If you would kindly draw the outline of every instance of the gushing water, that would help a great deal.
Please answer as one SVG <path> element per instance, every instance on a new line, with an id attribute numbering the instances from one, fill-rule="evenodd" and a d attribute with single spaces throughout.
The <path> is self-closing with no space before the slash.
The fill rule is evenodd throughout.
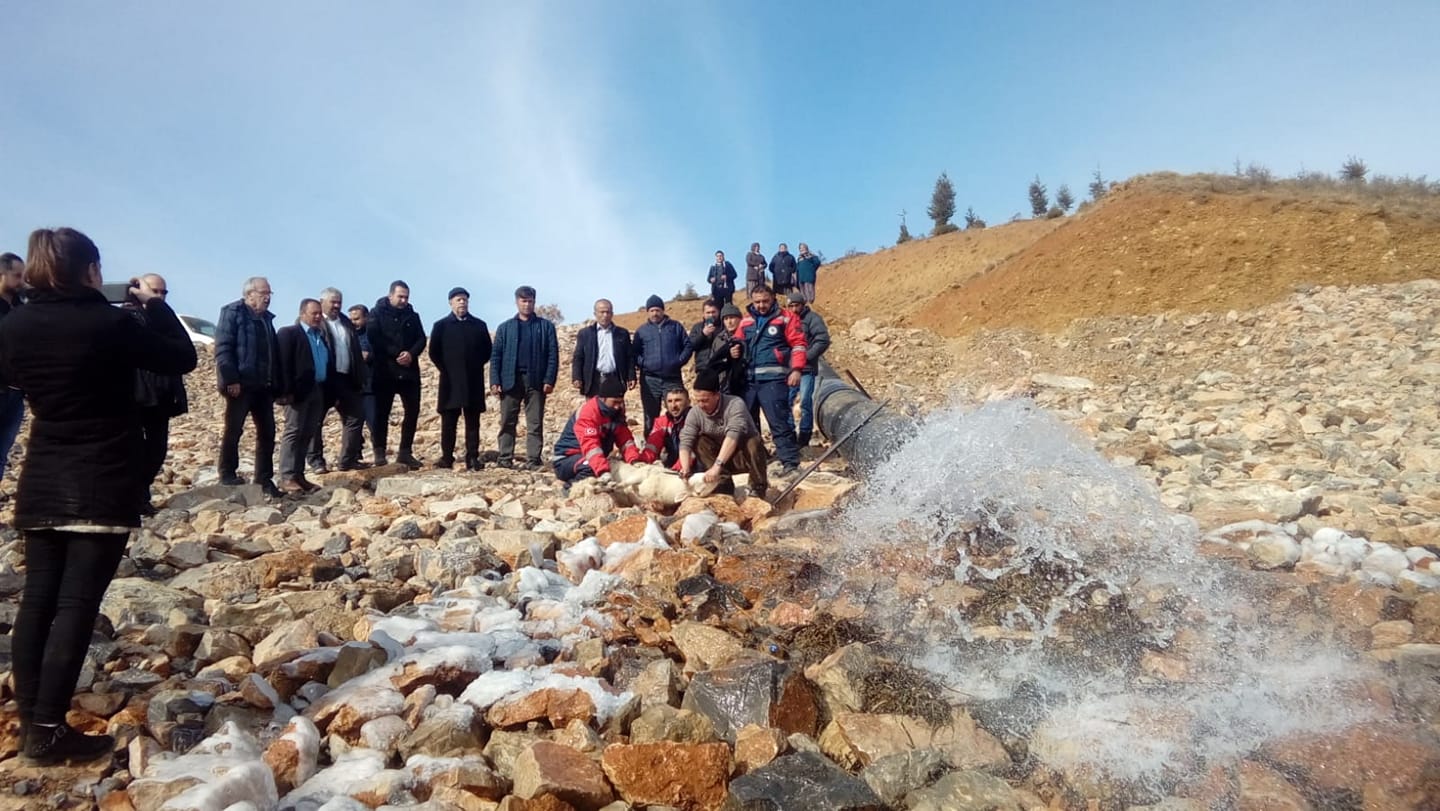
<path id="1" fill-rule="evenodd" d="M 1246 572 L 1198 554 L 1195 523 L 1164 509 L 1152 485 L 1104 460 L 1084 439 L 1029 401 L 1005 401 L 966 412 L 956 408 L 931 415 L 915 437 L 869 478 L 865 491 L 841 517 L 856 556 L 924 544 L 931 561 L 943 561 L 956 579 L 973 587 L 972 598 L 929 629 L 925 653 L 915 662 L 936 674 L 977 709 L 993 708 L 1042 763 L 1057 770 L 1158 789 L 1213 762 L 1239 758 L 1270 739 L 1296 732 L 1337 730 L 1372 714 L 1357 686 L 1374 672 L 1334 646 L 1288 631 L 1291 616 L 1274 615 Z"/>

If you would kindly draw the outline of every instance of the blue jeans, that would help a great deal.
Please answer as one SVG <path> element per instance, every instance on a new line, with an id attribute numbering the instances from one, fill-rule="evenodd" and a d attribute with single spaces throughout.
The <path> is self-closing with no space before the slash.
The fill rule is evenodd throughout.
<path id="1" fill-rule="evenodd" d="M 5 387 L 0 393 L 0 478 L 3 478 L 8 462 L 10 452 L 18 435 L 24 415 L 24 394 L 19 390 Z"/>
<path id="2" fill-rule="evenodd" d="M 777 456 L 785 466 L 796 466 L 799 462 L 799 453 L 789 401 L 789 388 L 784 378 L 766 381 L 751 381 L 745 395 L 745 401 L 759 427 L 759 413 L 763 411 L 774 441 Z"/>
<path id="3" fill-rule="evenodd" d="M 800 419 L 798 429 L 799 436 L 807 439 L 812 435 L 814 418 L 813 398 L 816 375 L 803 372 L 799 386 L 789 388 L 789 402 L 792 410 L 798 396 L 801 406 Z"/>

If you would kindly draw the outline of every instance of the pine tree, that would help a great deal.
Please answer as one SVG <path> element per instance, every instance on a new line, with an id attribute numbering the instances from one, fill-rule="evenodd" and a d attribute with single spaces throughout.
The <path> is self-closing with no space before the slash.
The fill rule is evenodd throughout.
<path id="1" fill-rule="evenodd" d="M 1029 186 L 1028 192 L 1033 217 L 1043 217 L 1049 208 L 1047 189 L 1041 182 L 1037 175 Z"/>
<path id="2" fill-rule="evenodd" d="M 1063 183 L 1056 192 L 1056 204 L 1062 211 L 1068 213 L 1073 206 L 1075 201 L 1067 185 Z"/>
<path id="3" fill-rule="evenodd" d="M 927 214 L 934 222 L 933 233 L 937 234 L 944 233 L 955 213 L 955 191 L 947 173 L 942 172 L 935 184 Z"/>
<path id="4" fill-rule="evenodd" d="M 906 223 L 902 221 L 899 232 L 896 244 L 902 244 L 912 240 L 912 236 L 908 230 Z"/>
<path id="5" fill-rule="evenodd" d="M 965 227 L 967 230 L 976 229 L 982 229 L 986 227 L 986 222 L 975 214 L 972 207 L 968 207 L 964 217 Z"/>
<path id="6" fill-rule="evenodd" d="M 1099 201 L 1107 192 L 1107 185 L 1103 179 L 1100 171 L 1097 167 L 1092 176 L 1092 180 L 1088 187 L 1088 190 L 1092 201 Z"/>

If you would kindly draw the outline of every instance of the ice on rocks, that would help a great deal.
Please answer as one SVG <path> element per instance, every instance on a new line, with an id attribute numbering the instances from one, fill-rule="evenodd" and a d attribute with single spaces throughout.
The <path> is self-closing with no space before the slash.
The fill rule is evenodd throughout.
<path id="1" fill-rule="evenodd" d="M 590 537 L 566 549 L 559 550 L 556 555 L 557 562 L 575 577 L 583 578 L 589 571 L 599 569 L 603 564 L 605 554 L 603 549 L 595 538 Z"/>
<path id="2" fill-rule="evenodd" d="M 164 786 L 184 782 L 194 784 L 170 797 L 164 807 L 180 809 L 222 809 L 239 802 L 251 802 L 262 808 L 273 808 L 279 799 L 271 770 L 262 762 L 259 744 L 251 735 L 242 731 L 232 722 L 227 722 L 214 734 L 203 740 L 184 755 L 168 759 L 155 758 L 150 761 L 143 776 L 130 785 L 131 795 L 142 795 L 152 791 L 167 793 Z"/>
<path id="3" fill-rule="evenodd" d="M 323 807 L 329 808 L 328 801 L 343 797 L 347 798 L 356 787 L 385 771 L 386 757 L 384 753 L 368 749 L 359 748 L 351 750 L 337 758 L 334 764 L 320 771 L 280 800 L 279 807 L 282 811 L 318 811 Z M 348 808 L 352 806 L 344 805 L 340 808 Z M 367 807 L 356 803 L 361 808 Z"/>
<path id="4" fill-rule="evenodd" d="M 1371 552 L 1364 559 L 1360 566 L 1363 571 L 1385 575 L 1391 582 L 1410 567 L 1410 561 L 1404 551 L 1390 546 L 1377 544 Z"/>
<path id="5" fill-rule="evenodd" d="M 578 677 L 554 672 L 550 665 L 527 670 L 513 670 L 493 671 L 483 674 L 469 685 L 458 699 L 483 711 L 500 702 L 543 690 L 569 691 L 580 690 L 586 693 L 595 706 L 595 719 L 597 724 L 604 725 L 616 711 L 623 709 L 632 696 L 630 692 L 613 693 L 596 677 Z"/>
<path id="6" fill-rule="evenodd" d="M 411 644 L 419 632 L 437 630 L 436 625 L 429 620 L 396 616 L 388 616 L 375 620 L 371 624 L 371 642 L 375 641 L 374 636 L 375 632 L 382 632 L 403 645 Z"/>

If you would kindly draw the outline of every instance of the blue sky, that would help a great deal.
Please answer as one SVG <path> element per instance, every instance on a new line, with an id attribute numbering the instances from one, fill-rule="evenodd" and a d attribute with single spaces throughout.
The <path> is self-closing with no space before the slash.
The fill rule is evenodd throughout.
<path id="1" fill-rule="evenodd" d="M 723 248 L 740 268 L 749 243 L 807 242 L 831 257 L 894 243 L 901 209 L 919 234 L 934 179 L 944 169 L 956 184 L 959 204 L 996 224 L 1027 208 L 1025 186 L 1037 173 L 1053 192 L 1063 181 L 1080 197 L 1096 166 L 1111 180 L 1152 170 L 1227 171 L 1237 157 L 1288 175 L 1303 167 L 1333 171 L 1352 153 L 1380 173 L 1437 176 L 1440 3 L 1213 2 L 1187 3 L 536 2 L 95 2 L 0 0 L 0 184 L 0 250 L 20 251 L 34 226 L 69 224 L 88 232 L 101 247 L 107 279 L 154 271 L 167 275 L 177 309 L 211 318 L 251 274 L 268 275 L 276 292 L 273 309 L 288 321 L 300 298 L 334 284 L 352 301 L 374 302 L 394 277 L 409 281 L 415 307 L 428 322 L 445 314 L 444 292 L 457 283 L 470 288 L 473 310 L 494 324 L 513 313 L 512 290 L 527 282 L 576 321 L 600 295 L 623 311 L 702 279 L 714 249 Z"/>

